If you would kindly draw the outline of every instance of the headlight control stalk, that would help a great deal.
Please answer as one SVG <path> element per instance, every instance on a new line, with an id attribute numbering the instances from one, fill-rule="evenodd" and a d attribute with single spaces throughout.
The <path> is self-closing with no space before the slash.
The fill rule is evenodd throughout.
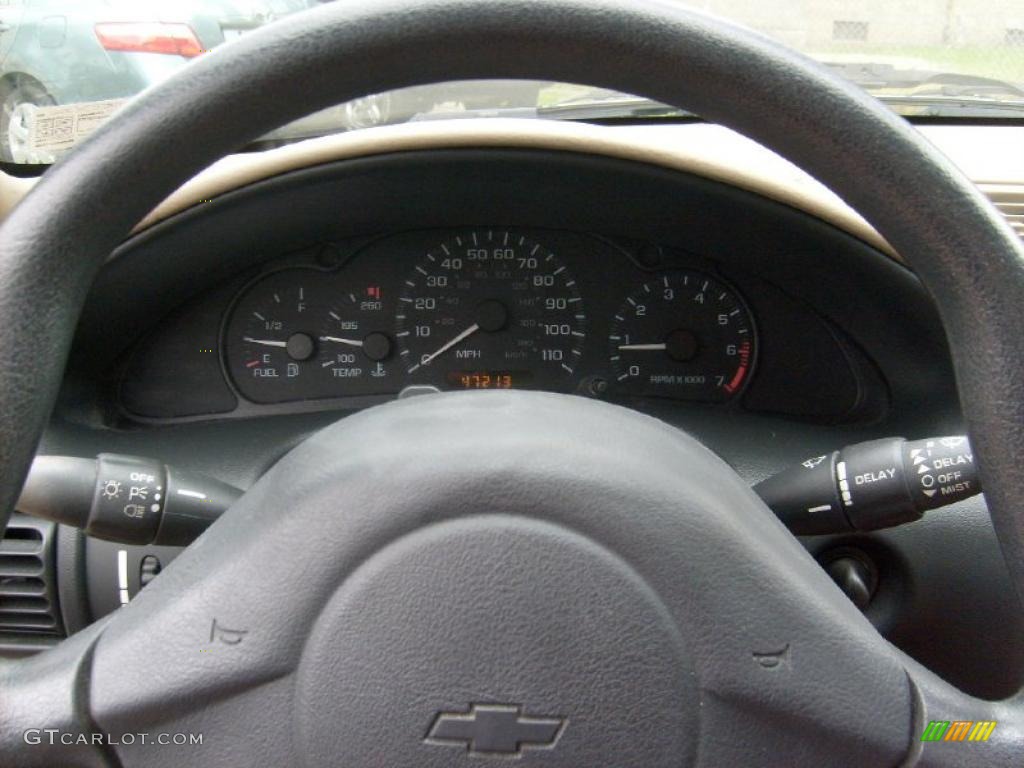
<path id="1" fill-rule="evenodd" d="M 96 459 L 42 455 L 35 458 L 16 508 L 22 513 L 83 529 L 90 536 L 121 543 L 185 546 L 193 541 L 243 493 L 239 489 L 199 473 L 178 470 L 153 459 L 115 454 L 100 454 Z"/>
<path id="2" fill-rule="evenodd" d="M 951 504 L 977 494 L 982 490 L 969 440 L 963 436 L 948 436 L 911 441 L 900 438 L 889 438 L 850 445 L 832 453 L 813 457 L 756 485 L 754 490 L 795 535 L 816 535 L 875 530 L 918 520 L 926 511 Z"/>

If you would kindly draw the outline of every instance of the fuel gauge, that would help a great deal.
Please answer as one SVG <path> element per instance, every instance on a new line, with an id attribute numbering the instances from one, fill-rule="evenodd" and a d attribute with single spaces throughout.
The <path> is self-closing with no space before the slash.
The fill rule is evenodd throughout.
<path id="1" fill-rule="evenodd" d="M 317 340 L 319 320 L 317 308 L 323 306 L 322 289 L 316 288 L 312 273 L 290 271 L 273 274 L 245 295 L 236 306 L 229 327 L 228 344 L 229 368 L 236 385 L 247 399 L 263 403 L 303 398 L 312 387 L 308 386 L 317 375 L 315 358 L 318 352 Z M 307 279 L 298 278 L 299 273 Z"/>
<path id="2" fill-rule="evenodd" d="M 389 318 L 379 286 L 342 287 L 342 279 L 312 270 L 293 269 L 275 273 L 253 286 L 238 302 L 228 326 L 228 368 L 241 395 L 256 403 L 268 403 L 386 393 L 394 390 L 391 380 L 392 338 L 382 331 Z"/>

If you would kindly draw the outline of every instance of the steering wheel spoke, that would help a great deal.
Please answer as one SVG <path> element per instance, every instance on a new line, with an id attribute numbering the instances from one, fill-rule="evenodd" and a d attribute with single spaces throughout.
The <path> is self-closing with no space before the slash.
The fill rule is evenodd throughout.
<path id="1" fill-rule="evenodd" d="M 93 625 L 46 652 L 17 661 L 6 660 L 0 663 L 0 753 L 5 764 L 25 767 L 62 765 L 90 767 L 108 765 L 104 735 L 96 729 L 89 712 L 88 700 L 93 646 L 107 621 Z"/>
<path id="2" fill-rule="evenodd" d="M 1021 736 L 1024 732 L 1024 714 L 1016 703 L 986 701 L 967 695 L 942 679 L 912 658 L 905 656 L 903 661 L 913 688 L 915 715 L 915 735 L 909 760 L 928 766 L 967 768 L 997 766 L 1015 767 L 1021 765 Z"/>

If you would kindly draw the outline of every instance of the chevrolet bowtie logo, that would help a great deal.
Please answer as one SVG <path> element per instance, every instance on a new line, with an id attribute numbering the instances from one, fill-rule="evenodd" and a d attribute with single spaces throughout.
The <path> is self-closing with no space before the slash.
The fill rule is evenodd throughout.
<path id="1" fill-rule="evenodd" d="M 566 724 L 566 718 L 524 716 L 520 705 L 472 704 L 468 712 L 440 712 L 435 719 L 425 739 L 425 743 L 444 746 L 464 746 L 470 754 L 482 756 L 502 756 L 517 755 L 527 748 L 550 748 L 555 745 Z"/>

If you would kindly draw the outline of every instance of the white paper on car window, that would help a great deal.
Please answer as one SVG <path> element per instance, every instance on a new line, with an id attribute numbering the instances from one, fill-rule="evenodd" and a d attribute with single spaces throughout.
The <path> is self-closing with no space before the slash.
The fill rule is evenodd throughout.
<path id="1" fill-rule="evenodd" d="M 83 140 L 94 131 L 125 103 L 128 99 L 112 99 L 108 100 L 53 106 L 36 106 L 29 110 L 29 151 L 42 155 L 46 154 L 54 156 L 64 153 Z"/>

